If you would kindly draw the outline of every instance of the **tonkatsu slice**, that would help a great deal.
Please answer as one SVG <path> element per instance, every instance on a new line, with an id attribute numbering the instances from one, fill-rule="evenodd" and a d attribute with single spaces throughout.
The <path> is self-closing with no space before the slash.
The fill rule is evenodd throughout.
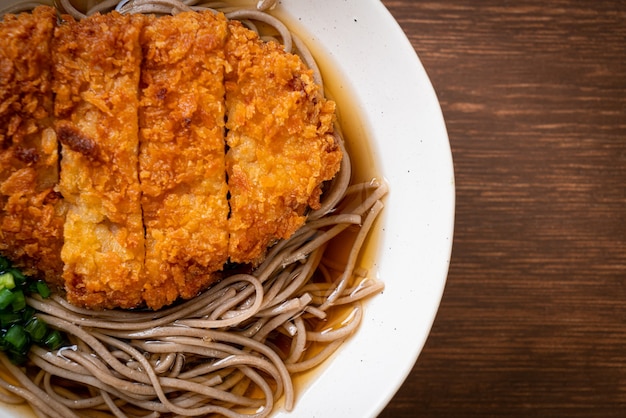
<path id="1" fill-rule="evenodd" d="M 238 22 L 232 20 L 229 24 L 230 37 L 226 45 L 226 54 L 231 70 L 226 74 L 227 146 L 226 162 L 230 195 L 231 215 L 229 221 L 229 255 L 232 262 L 259 262 L 263 257 L 267 247 L 277 240 L 289 237 L 305 222 L 305 209 L 319 207 L 322 182 L 333 178 L 339 167 L 342 155 L 333 135 L 333 123 L 335 119 L 335 104 L 323 97 L 313 79 L 312 73 L 296 55 L 286 53 L 281 45 L 274 42 L 262 42 L 255 33 L 245 28 Z"/>
<path id="2" fill-rule="evenodd" d="M 141 81 L 140 130 L 140 178 L 143 195 L 141 200 L 146 231 L 145 287 L 143 296 L 148 306 L 155 309 L 172 302 L 179 297 L 191 298 L 217 279 L 228 258 L 228 235 L 227 226 L 228 208 L 224 155 L 224 120 L 225 114 L 223 77 L 225 65 L 224 48 L 227 32 L 227 23 L 224 16 L 206 12 L 188 12 L 172 16 L 151 19 L 144 29 L 141 39 L 144 57 Z"/>
<path id="3" fill-rule="evenodd" d="M 60 284 L 63 267 L 60 254 L 63 240 L 64 205 L 55 188 L 59 178 L 57 140 L 52 124 L 53 104 L 50 45 L 55 25 L 56 15 L 53 9 L 45 7 L 34 10 L 32 14 L 8 15 L 0 22 L 0 160 L 0 252 L 7 257 L 26 274 L 42 276 L 51 283 Z"/>
<path id="4" fill-rule="evenodd" d="M 125 16 L 114 12 L 106 15 L 95 15 L 79 22 L 66 15 L 55 31 L 53 49 L 56 132 L 62 146 L 61 171 L 59 189 L 68 207 L 64 230 L 64 244 L 61 254 L 64 265 L 63 277 L 68 299 L 71 303 L 92 308 L 135 307 L 142 301 L 144 278 L 144 232 L 140 199 L 141 193 L 138 174 L 138 89 L 142 56 L 139 38 L 144 19 L 142 15 Z"/>

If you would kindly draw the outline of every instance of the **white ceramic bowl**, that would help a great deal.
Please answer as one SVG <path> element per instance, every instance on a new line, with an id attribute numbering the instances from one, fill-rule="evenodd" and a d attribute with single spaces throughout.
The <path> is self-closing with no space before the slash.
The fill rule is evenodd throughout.
<path id="1" fill-rule="evenodd" d="M 432 85 L 412 46 L 398 25 L 379 0 L 283 0 L 276 12 L 293 25 L 318 57 L 330 92 L 337 100 L 342 118 L 349 124 L 350 141 L 368 140 L 372 151 L 359 156 L 361 166 L 375 165 L 378 173 L 386 179 L 390 187 L 376 245 L 374 269 L 379 279 L 385 282 L 385 291 L 367 302 L 363 322 L 359 330 L 305 386 L 297 395 L 295 410 L 290 413 L 278 410 L 277 417 L 375 417 L 391 399 L 411 370 L 426 340 L 437 311 L 447 276 L 453 236 L 454 212 L 454 178 L 451 154 L 443 117 Z M 24 410 L 0 405 L 0 417 L 20 418 Z"/>

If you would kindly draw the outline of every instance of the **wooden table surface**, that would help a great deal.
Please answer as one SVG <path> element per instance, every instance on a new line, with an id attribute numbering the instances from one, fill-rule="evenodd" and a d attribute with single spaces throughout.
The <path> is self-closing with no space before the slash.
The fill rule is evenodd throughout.
<path id="1" fill-rule="evenodd" d="M 626 1 L 504 0 L 448 0 L 442 1 L 382 0 L 409 37 L 437 92 L 447 126 L 455 166 L 456 188 L 456 223 L 450 270 L 443 299 L 427 343 L 408 379 L 379 417 L 626 417 Z"/>

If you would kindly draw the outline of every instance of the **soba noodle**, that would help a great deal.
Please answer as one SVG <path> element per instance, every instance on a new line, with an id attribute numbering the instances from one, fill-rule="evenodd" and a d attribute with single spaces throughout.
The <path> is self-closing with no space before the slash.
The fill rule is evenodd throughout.
<path id="1" fill-rule="evenodd" d="M 386 183 L 375 180 L 351 185 L 351 164 L 341 134 L 336 134 L 345 156 L 339 173 L 323 196 L 322 208 L 309 214 L 307 223 L 290 238 L 273 245 L 263 263 L 251 273 L 230 275 L 194 299 L 154 312 L 124 311 L 120 310 L 96 312 L 71 305 L 60 294 L 48 298 L 30 297 L 27 302 L 50 327 L 61 330 L 67 335 L 70 344 L 52 353 L 36 346 L 31 349 L 26 367 L 16 367 L 1 353 L 0 360 L 9 376 L 0 379 L 0 401 L 7 403 L 27 402 L 38 416 L 60 417 L 193 416 L 220 415 L 228 417 L 266 417 L 273 411 L 280 399 L 286 410 L 292 410 L 296 401 L 293 376 L 316 367 L 329 358 L 358 327 L 363 315 L 362 299 L 382 291 L 384 284 L 372 278 L 357 264 L 366 239 L 383 205 L 381 200 L 387 191 Z M 312 56 L 282 22 L 262 11 L 273 8 L 275 1 L 260 1 L 256 10 L 238 9 L 222 3 L 200 4 L 196 1 L 158 0 L 104 1 L 85 13 L 78 11 L 66 0 L 58 0 L 58 7 L 79 18 L 115 8 L 123 13 L 174 13 L 185 10 L 220 9 L 228 18 L 245 20 L 248 27 L 256 28 L 259 22 L 274 28 L 272 37 L 284 43 L 287 50 L 299 53 L 322 81 Z M 326 250 L 330 242 L 338 239 L 351 249 L 344 258 L 337 260 Z M 35 2 L 29 2 L 24 8 L 32 8 Z"/>

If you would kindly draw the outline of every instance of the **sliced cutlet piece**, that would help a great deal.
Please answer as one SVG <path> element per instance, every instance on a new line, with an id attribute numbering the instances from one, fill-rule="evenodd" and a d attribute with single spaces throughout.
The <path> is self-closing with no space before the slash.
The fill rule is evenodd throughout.
<path id="1" fill-rule="evenodd" d="M 142 302 L 144 251 L 144 233 L 140 203 L 140 188 L 138 178 L 138 88 L 140 74 L 141 52 L 139 37 L 145 17 L 138 15 L 126 16 L 114 13 L 92 16 L 79 22 L 66 15 L 56 29 L 53 45 L 55 107 L 57 136 L 62 146 L 60 190 L 69 208 L 64 228 L 65 240 L 61 255 L 65 265 L 63 274 L 68 299 L 71 303 L 96 309 L 115 307 L 130 308 L 138 306 Z"/>
<path id="2" fill-rule="evenodd" d="M 230 198 L 231 215 L 229 221 L 229 254 L 231 262 L 256 263 L 265 255 L 266 247 L 276 240 L 288 237 L 306 221 L 304 214 L 308 207 L 318 208 L 322 182 L 334 177 L 339 168 L 342 155 L 333 135 L 333 123 L 335 119 L 335 103 L 325 99 L 314 82 L 312 73 L 296 55 L 286 53 L 278 43 L 260 41 L 256 34 L 234 21 L 229 23 L 229 37 L 226 47 L 226 54 L 231 70 L 226 74 L 227 140 L 228 149 L 226 159 Z"/>
<path id="3" fill-rule="evenodd" d="M 58 144 L 52 125 L 53 99 L 51 87 L 51 55 L 50 46 L 57 15 L 52 7 L 38 7 L 33 12 L 17 15 L 6 15 L 0 23 L 0 98 L 0 252 L 27 274 L 41 277 L 52 283 L 61 284 L 62 263 L 60 255 L 63 239 L 64 214 L 62 200 L 54 188 L 58 181 Z"/>
<path id="4" fill-rule="evenodd" d="M 144 29 L 141 40 L 144 55 L 141 82 L 140 133 L 140 175 L 143 213 L 146 230 L 146 279 L 144 297 L 148 306 L 156 309 L 179 298 L 191 298 L 215 280 L 227 259 L 228 234 L 227 229 L 228 206 L 224 156 L 224 46 L 227 30 L 226 18 L 209 12 L 190 12 L 152 19 Z"/>

